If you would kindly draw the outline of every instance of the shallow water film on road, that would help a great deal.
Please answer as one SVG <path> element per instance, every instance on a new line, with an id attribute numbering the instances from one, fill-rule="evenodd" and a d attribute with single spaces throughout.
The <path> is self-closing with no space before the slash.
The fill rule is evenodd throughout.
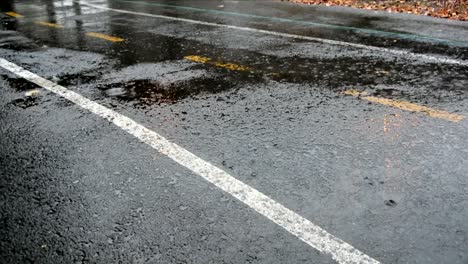
<path id="1" fill-rule="evenodd" d="M 0 259 L 2 263 L 432 263 L 468 263 L 468 22 L 339 7 L 309 6 L 280 1 L 98 0 L 28 0 L 0 2 Z"/>

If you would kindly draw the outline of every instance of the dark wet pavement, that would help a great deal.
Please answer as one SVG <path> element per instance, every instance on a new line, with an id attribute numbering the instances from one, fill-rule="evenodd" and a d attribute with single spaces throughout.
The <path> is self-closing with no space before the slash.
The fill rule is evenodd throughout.
<path id="1" fill-rule="evenodd" d="M 1 5 L 0 57 L 12 62 L 133 119 L 226 171 L 382 263 L 468 263 L 468 149 L 467 120 L 453 122 L 428 115 L 426 111 L 412 112 L 342 94 L 353 88 L 377 98 L 403 101 L 464 116 L 468 113 L 467 98 L 468 66 L 439 63 L 367 49 L 302 40 L 272 35 L 102 10 L 85 5 L 91 3 L 103 7 L 274 31 L 399 50 L 463 61 L 468 59 L 468 23 L 337 8 L 301 6 L 280 2 L 206 1 L 51 1 L 43 0 Z M 1 243 L 0 258 L 2 262 L 23 263 L 334 263 L 329 255 L 318 252 L 224 192 L 100 118 L 57 96 L 0 68 L 0 191 Z M 90 31 L 124 39 L 121 43 L 88 36 Z M 37 20 L 65 26 L 61 28 L 38 25 Z M 25 17 L 17 19 L 4 14 L 13 11 Z M 186 56 L 198 56 L 199 61 L 189 60 Z M 199 62 L 207 57 L 210 63 Z"/>

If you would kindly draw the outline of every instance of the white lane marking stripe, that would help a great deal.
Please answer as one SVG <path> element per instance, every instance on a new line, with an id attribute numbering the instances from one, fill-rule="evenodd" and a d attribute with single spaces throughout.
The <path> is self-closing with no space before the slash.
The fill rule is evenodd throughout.
<path id="1" fill-rule="evenodd" d="M 468 61 L 453 59 L 445 57 L 435 56 L 415 53 L 407 51 L 379 47 L 341 41 L 306 36 L 272 31 L 245 27 L 207 22 L 183 18 L 173 17 L 169 16 L 130 11 L 105 7 L 83 2 L 79 2 L 80 4 L 99 9 L 112 11 L 122 13 L 165 19 L 203 25 L 219 27 L 253 32 L 289 38 L 301 39 L 329 44 L 358 48 L 381 52 L 394 54 L 394 55 L 410 57 L 416 59 L 426 60 L 431 62 L 448 64 L 452 64 L 464 66 L 468 66 Z"/>
<path id="2" fill-rule="evenodd" d="M 162 154 L 168 157 L 197 174 L 266 217 L 320 252 L 330 254 L 337 262 L 345 264 L 352 263 L 370 263 L 375 264 L 380 263 L 340 239 L 335 237 L 320 227 L 283 206 L 264 194 L 236 179 L 232 176 L 219 168 L 202 159 L 180 146 L 169 141 L 157 133 L 139 124 L 133 120 L 86 98 L 81 95 L 30 72 L 15 64 L 0 58 L 0 67 L 5 69 L 54 93 L 109 121 L 143 142 L 149 145 Z"/>

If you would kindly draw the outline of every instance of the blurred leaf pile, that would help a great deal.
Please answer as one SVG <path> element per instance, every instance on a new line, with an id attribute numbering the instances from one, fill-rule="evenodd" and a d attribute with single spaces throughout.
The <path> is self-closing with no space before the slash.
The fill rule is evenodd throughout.
<path id="1" fill-rule="evenodd" d="M 407 0 L 383 0 L 379 1 L 361 0 L 289 0 L 295 2 L 309 4 L 333 6 L 337 5 L 340 6 L 346 6 L 358 8 L 377 10 L 384 10 L 390 12 L 396 12 L 417 14 L 457 20 L 468 21 L 468 0 L 431 0 L 427 1 Z"/>

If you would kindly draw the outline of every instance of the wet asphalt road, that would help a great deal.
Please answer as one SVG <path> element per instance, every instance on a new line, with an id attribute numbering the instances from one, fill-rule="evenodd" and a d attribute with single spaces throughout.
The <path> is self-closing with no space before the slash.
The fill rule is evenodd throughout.
<path id="1" fill-rule="evenodd" d="M 468 23 L 413 16 L 336 8 L 303 6 L 278 2 L 206 1 L 30 1 L 1 5 L 0 57 L 63 86 L 136 121 L 220 168 L 382 263 L 468 263 L 468 121 L 464 118 L 468 113 Z M 0 258 L 3 263 L 336 263 L 330 255 L 319 252 L 228 194 L 96 115 L 0 67 Z M 269 34 L 106 10 L 99 7 L 201 21 L 306 36 L 335 41 L 327 43 Z M 394 54 L 365 47 L 380 47 L 427 56 L 422 58 Z M 429 56 L 451 59 L 466 65 L 431 60 Z M 442 119 L 431 111 L 448 111 L 451 116 Z M 364 93 L 359 97 L 343 94 L 352 89 Z M 360 48 L 351 44 L 367 45 Z"/>

